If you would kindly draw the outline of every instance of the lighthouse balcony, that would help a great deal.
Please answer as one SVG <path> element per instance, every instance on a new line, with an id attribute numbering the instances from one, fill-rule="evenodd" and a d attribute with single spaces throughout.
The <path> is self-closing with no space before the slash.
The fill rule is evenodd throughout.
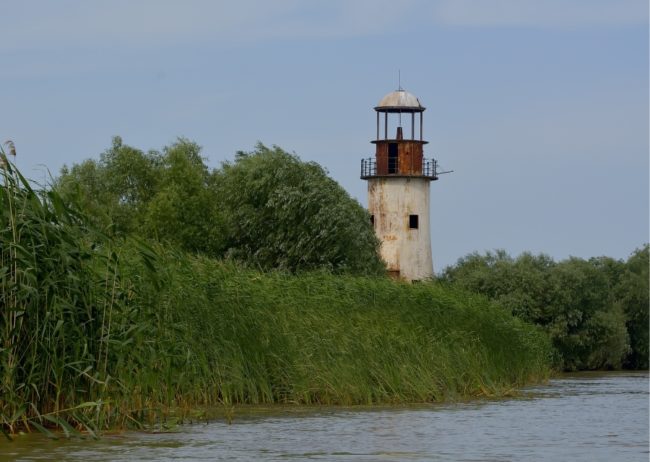
<path id="1" fill-rule="evenodd" d="M 438 162 L 434 159 L 424 159 L 420 162 L 403 162 L 401 166 L 398 158 L 390 158 L 383 162 L 378 163 L 375 158 L 361 159 L 361 179 L 366 179 L 381 177 L 423 177 L 433 181 L 438 180 Z"/>

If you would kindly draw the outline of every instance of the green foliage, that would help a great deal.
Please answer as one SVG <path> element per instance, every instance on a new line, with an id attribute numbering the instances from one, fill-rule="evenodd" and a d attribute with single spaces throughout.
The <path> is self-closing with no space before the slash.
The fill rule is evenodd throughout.
<path id="1" fill-rule="evenodd" d="M 574 257 L 557 263 L 547 256 L 525 253 L 514 259 L 502 251 L 480 255 L 475 253 L 460 259 L 456 265 L 445 269 L 441 279 L 473 292 L 484 294 L 523 320 L 542 326 L 552 340 L 560 367 L 568 370 L 585 369 L 619 368 L 624 364 L 629 367 L 644 367 L 643 358 L 647 358 L 648 292 L 647 274 L 647 246 L 638 252 L 626 263 L 606 257 L 593 258 L 587 261 Z"/>
<path id="2" fill-rule="evenodd" d="M 56 188 L 64 197 L 78 201 L 95 223 L 106 229 L 109 234 L 120 237 L 133 235 L 144 236 L 174 245 L 188 251 L 217 255 L 223 251 L 222 217 L 214 188 L 210 188 L 211 174 L 200 156 L 200 146 L 182 138 L 161 152 L 153 151 L 146 153 L 123 144 L 119 137 L 115 137 L 111 148 L 102 154 L 99 161 L 87 160 L 69 169 L 64 168 L 57 180 Z"/>
<path id="3" fill-rule="evenodd" d="M 96 223 L 106 228 L 110 226 L 117 235 L 123 235 L 141 230 L 144 219 L 144 207 L 158 189 L 159 183 L 160 154 L 155 152 L 147 153 L 122 144 L 121 138 L 115 136 L 111 148 L 102 154 L 99 161 L 87 160 L 69 169 L 64 167 L 57 182 L 57 191 L 68 198 L 74 197 L 94 219 Z"/>
<path id="4" fill-rule="evenodd" d="M 200 154 L 200 148 L 197 144 L 182 139 L 169 147 L 164 148 L 157 174 L 160 186 L 150 200 L 146 202 L 146 209 L 143 230 L 145 236 L 155 236 L 158 240 L 171 243 L 180 248 L 193 252 L 199 252 L 214 256 L 221 255 L 224 247 L 224 222 L 222 206 L 212 185 L 213 179 Z"/>
<path id="5" fill-rule="evenodd" d="M 122 144 L 122 139 L 116 137 L 111 148 L 102 154 L 99 161 L 88 160 L 62 172 L 56 186 L 63 196 L 79 201 L 87 213 L 110 234 L 122 237 L 136 235 L 167 243 L 184 250 L 221 258 L 227 257 L 264 269 L 280 269 L 295 272 L 319 268 L 339 273 L 382 274 L 385 268 L 378 255 L 378 242 L 369 221 L 368 213 L 315 163 L 306 163 L 276 147 L 270 149 L 260 144 L 253 153 L 239 152 L 234 163 L 225 163 L 222 169 L 210 171 L 200 155 L 200 146 L 182 138 L 161 152 L 151 151 L 147 153 Z"/>
<path id="6" fill-rule="evenodd" d="M 216 177 L 215 182 L 228 224 L 228 256 L 264 269 L 280 269 L 295 272 L 319 268 L 339 272 L 349 272 L 359 274 L 382 274 L 385 268 L 378 255 L 378 241 L 371 226 L 369 214 L 339 186 L 318 164 L 301 162 L 295 155 L 289 154 L 277 147 L 270 149 L 259 143 L 254 153 L 239 152 L 234 163 L 226 163 Z"/>
<path id="7" fill-rule="evenodd" d="M 87 228 L 85 217 L 67 203 L 55 191 L 35 191 L 0 151 L 0 330 L 0 430 L 12 433 L 16 426 L 42 428 L 46 425 L 58 425 L 66 434 L 76 429 L 93 427 L 94 414 L 100 405 L 99 398 L 109 382 L 116 356 L 125 354 L 132 322 L 132 311 L 127 301 L 129 288 L 121 280 L 117 257 L 108 241 Z"/>
<path id="8" fill-rule="evenodd" d="M 581 369 L 620 368 L 623 360 L 629 349 L 629 341 L 625 327 L 625 321 L 620 312 L 620 308 L 615 305 L 606 275 L 592 262 L 573 257 L 557 264 L 550 273 L 551 290 L 548 302 L 554 315 L 549 326 L 555 344 L 564 360 L 564 367 L 572 370 Z"/>
<path id="9" fill-rule="evenodd" d="M 637 249 L 629 258 L 626 263 L 624 272 L 621 276 L 618 295 L 625 313 L 632 351 L 626 360 L 626 365 L 631 368 L 648 369 L 649 365 L 649 327 L 650 323 L 649 310 L 650 277 L 649 272 L 649 246 L 647 243 L 642 249 Z"/>
<path id="10" fill-rule="evenodd" d="M 262 273 L 236 265 L 130 240 L 123 241 L 94 232 L 82 212 L 53 191 L 37 192 L 3 158 L 0 192 L 0 307 L 0 430 L 8 436 L 20 429 L 35 428 L 51 436 L 50 427 L 57 427 L 66 434 L 164 421 L 172 412 L 179 416 L 202 406 L 248 403 L 320 403 L 343 404 L 428 401 L 509 393 L 513 387 L 547 376 L 550 345 L 543 334 L 479 297 L 430 284 L 408 285 L 383 278 L 336 276 L 324 271 L 289 275 L 285 272 Z"/>
<path id="11" fill-rule="evenodd" d="M 162 253 L 155 265 L 164 272 L 163 290 L 141 286 L 140 294 L 156 306 L 157 328 L 151 332 L 164 354 L 154 349 L 137 354 L 139 374 L 128 388 L 142 390 L 143 396 L 155 396 L 166 405 L 178 405 L 179 401 L 234 404 L 242 403 L 357 404 L 437 401 L 452 398 L 504 394 L 516 386 L 541 378 L 548 372 L 550 345 L 542 333 L 490 304 L 483 298 L 429 284 L 410 285 L 381 278 L 337 276 L 322 272 L 289 275 L 277 272 L 263 273 L 210 259 Z M 146 368 L 161 361 L 166 362 L 159 372 Z M 141 400 L 136 394 L 128 399 Z"/>

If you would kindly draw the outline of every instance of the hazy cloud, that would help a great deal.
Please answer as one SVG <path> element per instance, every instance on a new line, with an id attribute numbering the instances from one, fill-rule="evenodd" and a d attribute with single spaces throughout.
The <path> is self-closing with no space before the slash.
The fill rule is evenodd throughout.
<path id="1" fill-rule="evenodd" d="M 433 16 L 435 20 L 448 25 L 465 26 L 517 26 L 540 27 L 574 27 L 597 26 L 616 26 L 636 24 L 644 24 L 648 22 L 648 2 L 643 0 L 490 0 L 441 0 L 433 8 Z"/>
<path id="2" fill-rule="evenodd" d="M 61 0 L 56 2 L 44 1 L 17 2 L 3 9 L 3 25 L 0 29 L 0 51 L 15 51 L 35 49 L 114 47 L 149 48 L 177 44 L 206 42 L 228 46 L 273 39 L 341 38 L 386 33 L 392 30 L 431 24 L 443 24 L 453 26 L 511 26 L 562 27 L 642 24 L 648 21 L 648 4 L 642 0 L 441 0 L 434 1 L 414 0 L 391 1 L 387 0 L 338 0 L 318 1 L 278 0 L 239 0 L 235 2 L 200 0 L 177 1 L 173 0 L 118 0 L 90 2 L 79 0 Z"/>
<path id="3" fill-rule="evenodd" d="M 0 50 L 8 51 L 30 49 L 109 47 L 127 47 L 146 48 L 176 44 L 206 42 L 229 45 L 281 38 L 293 39 L 308 38 L 340 38 L 385 32 L 389 24 L 404 21 L 416 11 L 416 0 L 402 1 L 397 8 L 390 0 L 341 0 L 322 2 L 304 2 L 296 0 L 239 0 L 235 2 L 223 2 L 204 0 L 189 0 L 182 2 L 167 0 L 115 0 L 103 2 L 89 2 L 77 0 L 63 0 L 58 2 L 27 2 L 14 4 L 7 12 L 0 33 Z"/>

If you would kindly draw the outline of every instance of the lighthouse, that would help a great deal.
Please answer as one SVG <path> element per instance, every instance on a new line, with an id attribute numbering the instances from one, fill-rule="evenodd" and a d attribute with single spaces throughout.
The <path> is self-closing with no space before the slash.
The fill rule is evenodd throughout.
<path id="1" fill-rule="evenodd" d="M 424 159 L 424 145 L 428 143 L 423 138 L 423 113 L 425 109 L 416 96 L 400 88 L 383 97 L 375 108 L 377 129 L 376 139 L 371 142 L 375 145 L 375 157 L 361 160 L 361 178 L 368 182 L 368 207 L 375 231 L 381 243 L 380 253 L 391 276 L 397 279 L 412 281 L 428 279 L 433 277 L 430 224 L 430 183 L 438 179 L 436 159 Z"/>

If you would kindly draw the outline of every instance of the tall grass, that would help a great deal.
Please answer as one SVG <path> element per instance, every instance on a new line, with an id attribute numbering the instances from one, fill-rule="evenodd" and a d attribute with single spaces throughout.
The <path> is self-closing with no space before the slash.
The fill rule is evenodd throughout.
<path id="1" fill-rule="evenodd" d="M 116 259 L 107 246 L 99 250 L 81 216 L 55 193 L 34 190 L 28 181 L 13 167 L 4 154 L 0 152 L 0 333 L 0 428 L 5 434 L 13 432 L 16 426 L 33 427 L 46 431 L 44 427 L 54 424 L 69 432 L 75 427 L 92 429 L 88 416 L 99 404 L 91 401 L 100 394 L 94 389 L 105 384 L 108 376 L 110 340 L 116 334 L 110 323 L 117 287 Z"/>
<path id="2" fill-rule="evenodd" d="M 263 274 L 205 258 L 165 255 L 158 264 L 167 271 L 164 291 L 159 296 L 157 307 L 158 327 L 156 338 L 164 357 L 154 347 L 148 350 L 153 356 L 142 359 L 148 364 L 165 361 L 164 369 L 177 371 L 161 380 L 161 375 L 150 369 L 128 388 L 142 388 L 142 399 L 155 395 L 168 406 L 227 403 L 369 404 L 437 401 L 473 396 L 498 395 L 530 381 L 539 379 L 548 372 L 549 344 L 540 332 L 505 313 L 482 298 L 434 285 L 410 285 L 379 278 L 345 277 L 316 273 L 294 276 L 277 273 Z"/>
<path id="3" fill-rule="evenodd" d="M 407 285 L 380 278 L 341 277 L 318 272 L 296 276 L 247 270 L 230 263 L 185 254 L 132 241 L 118 243 L 87 227 L 85 217 L 51 191 L 37 191 L 2 155 L 0 197 L 0 429 L 8 436 L 19 428 L 47 430 L 55 426 L 67 433 L 137 425 L 175 411 L 187 411 L 200 406 L 275 403 L 308 404 L 354 404 L 419 402 L 501 394 L 548 373 L 549 343 L 538 330 L 515 319 L 482 298 L 431 284 Z"/>

